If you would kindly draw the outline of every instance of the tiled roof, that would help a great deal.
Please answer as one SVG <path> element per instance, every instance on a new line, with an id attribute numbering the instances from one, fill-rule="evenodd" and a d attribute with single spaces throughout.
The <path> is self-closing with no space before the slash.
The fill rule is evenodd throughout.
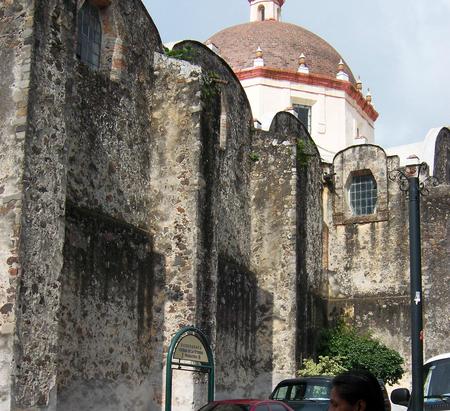
<path id="1" fill-rule="evenodd" d="M 261 47 L 263 54 L 264 63 L 266 67 L 281 69 L 297 72 L 299 55 L 303 53 L 306 57 L 306 63 L 311 73 L 324 75 L 335 78 L 338 70 L 338 65 L 341 57 L 337 51 L 323 39 L 311 32 L 297 25 L 270 20 L 247 23 L 225 29 L 215 34 L 207 40 L 206 44 L 212 43 L 218 47 L 220 55 L 228 62 L 235 72 L 253 67 L 253 62 L 257 48 Z M 350 81 L 355 83 L 355 79 L 349 67 L 345 63 L 345 71 L 349 76 Z"/>

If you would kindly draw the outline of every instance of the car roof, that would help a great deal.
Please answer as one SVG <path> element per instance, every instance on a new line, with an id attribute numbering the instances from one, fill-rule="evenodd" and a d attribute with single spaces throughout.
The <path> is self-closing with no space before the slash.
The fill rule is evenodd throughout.
<path id="1" fill-rule="evenodd" d="M 445 353 L 433 357 L 429 359 L 424 363 L 427 364 L 434 361 L 450 358 L 450 353 Z"/>
<path id="2" fill-rule="evenodd" d="M 216 404 L 253 404 L 261 402 L 265 402 L 278 403 L 279 401 L 272 400 L 268 399 L 223 399 L 225 400 L 220 400 L 212 401 Z"/>
<path id="3" fill-rule="evenodd" d="M 297 378 L 287 379 L 281 381 L 276 385 L 283 385 L 288 384 L 301 382 L 316 381 L 324 381 L 329 382 L 335 377 L 331 376 L 309 376 L 305 377 L 301 377 Z"/>

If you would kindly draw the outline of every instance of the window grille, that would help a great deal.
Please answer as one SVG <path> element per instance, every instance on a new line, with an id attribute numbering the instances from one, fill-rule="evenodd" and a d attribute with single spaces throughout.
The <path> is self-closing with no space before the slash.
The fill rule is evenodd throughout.
<path id="1" fill-rule="evenodd" d="M 83 5 L 78 14 L 78 28 L 77 57 L 83 62 L 87 64 L 94 69 L 98 69 L 100 64 L 101 36 L 101 24 L 98 9 L 90 4 L 89 0 L 86 0 Z"/>
<path id="2" fill-rule="evenodd" d="M 293 108 L 297 115 L 297 118 L 301 121 L 308 131 L 310 134 L 311 132 L 311 106 L 303 105 L 299 104 L 295 104 L 294 103 Z"/>
<path id="3" fill-rule="evenodd" d="M 374 212 L 377 200 L 377 189 L 375 180 L 372 175 L 360 175 L 358 176 L 353 176 L 350 187 L 350 202 L 352 210 L 355 215 L 364 215 L 373 214 Z"/>

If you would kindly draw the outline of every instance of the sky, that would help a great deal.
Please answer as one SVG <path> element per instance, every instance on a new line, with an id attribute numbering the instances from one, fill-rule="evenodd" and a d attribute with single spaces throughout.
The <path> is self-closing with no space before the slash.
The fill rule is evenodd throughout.
<path id="1" fill-rule="evenodd" d="M 299 25 L 317 34 L 333 46 L 346 60 L 355 76 L 360 76 L 365 91 L 370 88 L 375 108 L 380 115 L 375 124 L 376 143 L 384 147 L 390 147 L 422 140 L 430 128 L 450 126 L 450 0 L 286 0 L 282 13 L 283 21 Z M 222 29 L 249 21 L 249 0 L 143 0 L 160 33 L 163 43 L 187 39 L 203 41 Z"/>

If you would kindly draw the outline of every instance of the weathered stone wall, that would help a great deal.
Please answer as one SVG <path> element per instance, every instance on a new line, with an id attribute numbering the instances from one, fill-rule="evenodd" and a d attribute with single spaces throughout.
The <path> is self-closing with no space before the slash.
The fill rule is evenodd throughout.
<path id="1" fill-rule="evenodd" d="M 385 158 L 383 150 L 375 146 L 363 145 L 349 148 L 336 156 L 333 164 L 337 182 L 334 192 L 326 194 L 334 200 L 334 213 L 331 219 L 331 202 L 329 198 L 326 219 L 329 230 L 329 256 L 328 261 L 330 319 L 344 315 L 360 328 L 370 330 L 384 343 L 400 352 L 405 361 L 405 384 L 410 381 L 410 319 L 408 201 L 406 193 L 400 190 L 398 183 L 388 179 L 389 172 L 399 167 L 398 157 Z M 446 341 L 449 337 L 448 321 L 449 281 L 449 204 L 450 191 L 447 183 L 429 190 L 428 194 L 421 197 L 422 261 L 424 304 L 425 357 L 447 351 Z M 351 172 L 369 168 L 376 180 L 378 189 L 387 187 L 387 191 L 382 190 L 382 214 L 379 209 L 371 216 L 350 216 L 347 188 L 342 184 Z M 447 168 L 446 151 L 448 142 L 443 132 L 437 144 L 437 173 L 443 179 Z M 336 202 L 342 207 L 347 207 L 348 218 L 343 220 L 336 212 Z"/>
<path id="2" fill-rule="evenodd" d="M 269 132 L 256 131 L 252 152 L 259 159 L 254 162 L 252 174 L 252 268 L 257 274 L 257 279 L 260 290 L 257 297 L 256 307 L 258 327 L 256 331 L 258 366 L 259 371 L 255 381 L 256 394 L 260 396 L 271 391 L 274 384 L 281 379 L 294 375 L 295 371 L 296 337 L 295 333 L 297 308 L 296 303 L 297 272 L 296 249 L 297 235 L 295 202 L 297 193 L 296 140 L 300 124 L 292 115 L 285 113 L 276 117 Z"/>
<path id="3" fill-rule="evenodd" d="M 297 146 L 297 196 L 296 200 L 297 214 L 297 268 L 298 272 L 297 285 L 297 353 L 296 360 L 299 369 L 304 359 L 316 356 L 317 340 L 319 333 L 327 323 L 327 309 L 326 298 L 327 278 L 323 269 L 323 234 L 324 230 L 322 197 L 323 185 L 323 170 L 319 153 L 313 141 L 304 128 L 298 131 Z"/>
<path id="4" fill-rule="evenodd" d="M 13 351 L 13 335 L 15 328 L 15 318 L 17 279 L 20 273 L 20 266 L 18 241 L 20 229 L 22 201 L 23 197 L 22 190 L 24 151 L 24 141 L 26 128 L 31 54 L 33 11 L 33 1 L 3 1 L 0 8 L 0 410 L 9 410 Z"/>
<path id="5" fill-rule="evenodd" d="M 406 194 L 400 191 L 398 184 L 389 180 L 388 172 L 398 167 L 398 159 L 389 160 L 380 147 L 369 145 L 362 145 L 349 148 L 337 154 L 333 163 L 336 184 L 332 193 L 328 192 L 329 199 L 325 219 L 329 232 L 328 244 L 329 314 L 331 320 L 344 316 L 362 329 L 372 331 L 374 336 L 401 353 L 408 364 L 409 356 L 409 269 L 408 222 Z M 350 208 L 347 181 L 351 173 L 369 169 L 376 181 L 379 196 L 375 213 L 368 216 L 353 216 Z"/>
<path id="6" fill-rule="evenodd" d="M 101 12 L 103 25 L 107 22 L 120 40 L 120 57 L 102 61 L 101 71 L 92 71 L 75 58 L 76 20 L 77 1 L 62 2 L 56 1 L 36 2 L 33 24 L 34 34 L 32 45 L 30 98 L 25 142 L 24 191 L 24 212 L 19 254 L 23 269 L 18 300 L 13 408 L 55 408 L 58 394 L 61 409 L 71 409 L 81 398 L 87 401 L 86 390 L 95 386 L 97 399 L 101 398 L 102 387 L 113 380 L 111 370 L 116 364 L 101 343 L 111 333 L 117 332 L 117 321 L 127 319 L 131 324 L 117 335 L 116 343 L 126 345 L 143 331 L 149 339 L 153 306 L 149 306 L 148 318 L 143 326 L 140 310 L 139 291 L 129 303 L 128 314 L 117 315 L 131 291 L 116 284 L 118 273 L 135 278 L 135 289 L 141 291 L 142 281 L 153 287 L 159 277 L 152 277 L 152 267 L 135 272 L 131 263 L 125 271 L 126 262 L 148 261 L 151 241 L 146 211 L 149 193 L 150 122 L 153 52 L 161 49 L 159 36 L 141 1 L 115 2 Z M 139 356 L 149 360 L 149 343 L 146 338 L 136 353 L 120 354 L 122 378 L 117 380 L 115 387 L 126 380 L 125 386 L 137 385 L 136 392 L 153 363 L 140 364 Z M 99 310 L 86 317 L 78 286 L 73 279 L 93 275 L 93 268 L 99 281 L 91 281 L 87 301 Z M 100 228 L 97 234 L 99 240 L 92 248 L 93 255 L 111 258 L 102 263 L 88 261 L 83 272 L 79 263 L 85 256 L 85 245 L 92 244 L 93 236 L 87 226 Z M 147 387 L 141 395 L 123 397 L 123 401 L 153 397 Z M 110 256 L 111 246 L 104 238 L 119 238 L 114 256 Z M 71 208 L 66 226 L 66 201 Z M 89 343 L 81 343 L 87 334 L 92 337 Z M 109 288 L 109 272 L 114 265 L 116 269 L 111 275 Z M 128 231 L 119 229 L 129 223 Z M 71 330 L 77 330 L 77 334 L 69 336 Z M 123 256 L 119 264 L 117 255 Z"/>
<path id="7" fill-rule="evenodd" d="M 450 337 L 449 321 L 450 303 L 450 188 L 448 182 L 430 190 L 428 195 L 421 197 L 422 258 L 424 328 L 425 335 L 424 344 L 424 353 L 425 359 L 450 351 L 448 342 Z"/>
<path id="8" fill-rule="evenodd" d="M 199 191 L 205 182 L 200 172 L 202 155 L 201 134 L 201 72 L 199 68 L 185 61 L 172 59 L 157 54 L 155 69 L 156 80 L 153 95 L 152 130 L 157 136 L 152 143 L 151 164 L 151 194 L 149 206 L 149 221 L 154 240 L 154 250 L 164 256 L 160 269 L 164 271 L 165 287 L 158 298 L 162 308 L 159 314 L 164 320 L 158 337 L 155 342 L 167 349 L 173 336 L 181 327 L 195 324 L 197 308 L 196 303 L 196 292 L 198 277 L 197 250 L 200 239 L 198 215 L 200 207 L 199 200 Z M 174 375 L 173 386 L 173 407 L 177 411 L 181 405 L 193 404 L 193 374 L 185 372 Z M 162 374 L 166 353 L 161 353 L 160 374 Z M 159 406 L 164 405 L 163 390 L 159 397 Z M 202 403 L 207 402 L 204 396 Z"/>
<path id="9" fill-rule="evenodd" d="M 202 159 L 200 170 L 204 184 L 199 192 L 199 225 L 200 230 L 198 254 L 197 304 L 196 322 L 208 333 L 214 345 L 216 358 L 216 382 L 217 396 L 250 395 L 252 389 L 250 385 L 259 369 L 255 365 L 256 322 L 255 305 L 258 288 L 255 275 L 250 269 L 250 170 L 252 163 L 249 158 L 251 143 L 251 111 L 244 91 L 229 67 L 215 54 L 203 45 L 195 42 L 181 42 L 174 49 L 186 51 L 190 60 L 202 67 L 202 92 L 204 109 L 201 120 L 202 140 Z"/>
<path id="10" fill-rule="evenodd" d="M 314 310 L 318 305 L 323 312 L 324 303 L 315 301 L 321 289 L 321 248 L 322 217 L 320 192 L 321 186 L 321 173 L 320 160 L 316 147 L 300 122 L 288 113 L 279 113 L 274 119 L 269 132 L 257 132 L 254 139 L 253 154 L 256 160 L 252 172 L 252 268 L 256 273 L 260 291 L 257 302 L 257 319 L 260 323 L 256 336 L 260 356 L 263 361 L 256 384 L 259 389 L 255 394 L 265 396 L 281 378 L 294 377 L 302 354 L 311 350 L 302 332 L 314 328 Z M 309 303 L 303 299 L 307 294 L 310 298 Z"/>
<path id="11" fill-rule="evenodd" d="M 439 180 L 441 184 L 450 184 L 450 128 L 442 128 L 436 139 L 435 151 L 434 166 L 433 175 Z"/>

